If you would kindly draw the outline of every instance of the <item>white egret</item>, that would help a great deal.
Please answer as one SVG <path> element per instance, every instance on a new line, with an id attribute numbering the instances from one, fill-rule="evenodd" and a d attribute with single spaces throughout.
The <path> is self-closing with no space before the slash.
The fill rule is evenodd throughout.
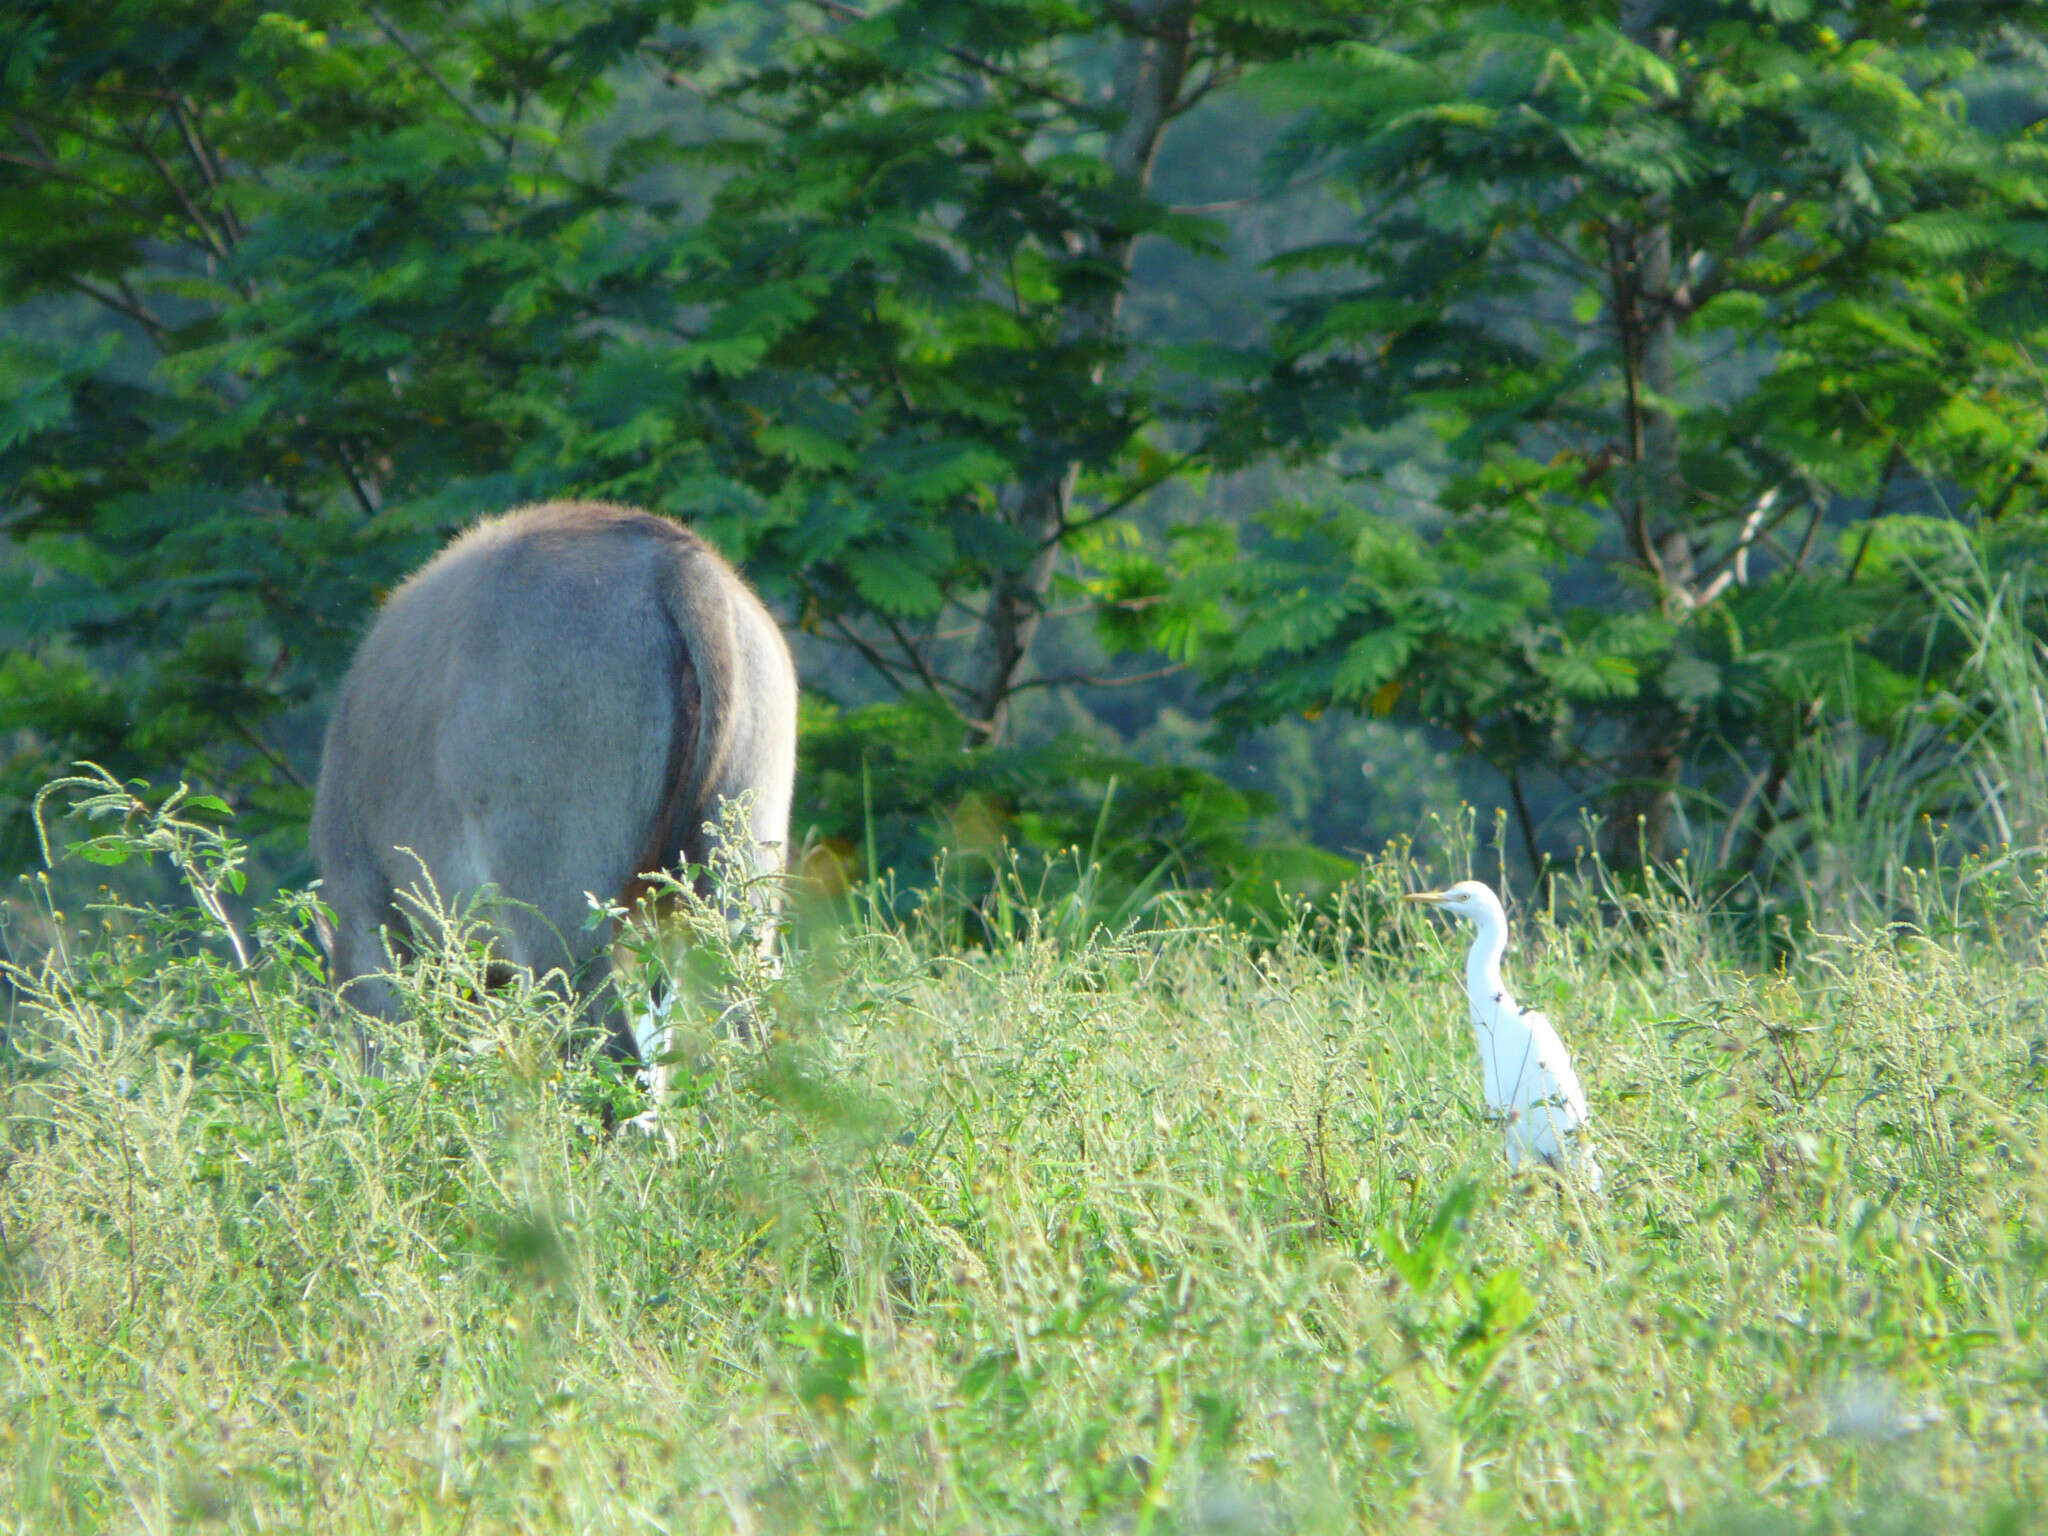
<path id="1" fill-rule="evenodd" d="M 1600 1187 L 1602 1173 L 1586 1139 L 1587 1108 L 1584 1095 L 1561 1039 L 1543 1013 L 1521 1008 L 1505 988 L 1500 968 L 1507 937 L 1506 915 L 1495 893 L 1485 883 L 1467 879 L 1445 890 L 1408 894 L 1405 899 L 1427 903 L 1472 922 L 1477 930 L 1467 958 L 1467 987 L 1471 1019 L 1481 1060 L 1484 1096 L 1489 1111 L 1504 1122 L 1506 1149 L 1512 1166 L 1529 1156 L 1581 1175 L 1592 1190 Z"/>

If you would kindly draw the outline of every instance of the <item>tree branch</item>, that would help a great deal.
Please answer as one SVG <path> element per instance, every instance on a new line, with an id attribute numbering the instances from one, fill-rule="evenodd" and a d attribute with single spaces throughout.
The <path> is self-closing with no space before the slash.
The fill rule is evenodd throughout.
<path id="1" fill-rule="evenodd" d="M 1705 587 L 1689 599 L 1689 607 L 1702 607 L 1711 602 L 1731 585 L 1741 585 L 1747 582 L 1747 557 L 1750 550 L 1761 538 L 1788 518 L 1795 508 L 1790 506 L 1765 522 L 1779 495 L 1781 487 L 1773 486 L 1764 492 L 1744 521 L 1740 532 L 1730 548 L 1710 562 L 1699 574 L 1710 577 Z"/>
<path id="2" fill-rule="evenodd" d="M 938 43 L 936 47 L 941 52 L 980 73 L 1009 82 L 1026 92 L 1058 105 L 1091 123 L 1099 123 L 1105 114 L 1101 109 L 1037 82 L 1012 69 L 953 45 Z M 811 5 L 841 19 L 857 22 L 864 22 L 874 19 L 870 14 L 841 0 L 805 0 Z"/>
<path id="3" fill-rule="evenodd" d="M 132 148 L 144 158 L 172 194 L 213 255 L 223 261 L 231 260 L 234 244 L 215 228 L 177 178 L 169 165 L 148 142 L 142 128 L 130 126 L 126 131 Z"/>
<path id="4" fill-rule="evenodd" d="M 1808 274 L 1802 272 L 1780 284 L 1758 285 L 1736 284 L 1731 277 L 1735 264 L 1789 226 L 1798 206 L 1788 201 L 1780 203 L 1772 213 L 1751 224 L 1756 200 L 1751 200 L 1726 251 L 1701 270 L 1697 279 L 1689 269 L 1669 294 L 1657 296 L 1659 302 L 1669 306 L 1677 315 L 1691 317 L 1723 291 L 1774 291 Z M 1694 261 L 1688 259 L 1687 268 L 1692 269 Z"/>
<path id="5" fill-rule="evenodd" d="M 840 614 L 830 613 L 827 620 L 838 633 L 842 642 L 851 647 L 899 693 L 907 696 L 917 691 L 877 648 L 861 637 Z M 986 722 L 977 721 L 946 696 L 943 687 L 948 685 L 961 692 L 961 685 L 936 678 L 922 667 L 922 658 L 911 648 L 912 661 L 926 677 L 932 677 L 926 689 L 971 731 L 985 728 Z M 806 594 L 815 598 L 815 593 L 806 585 Z"/>
<path id="6" fill-rule="evenodd" d="M 1200 449 L 1189 449 L 1172 460 L 1160 473 L 1128 491 L 1107 505 L 1079 518 L 1063 518 L 1057 530 L 1039 545 L 1041 549 L 1061 542 L 1072 534 L 1120 515 L 1136 502 L 1170 480 L 1200 453 Z"/>
<path id="7" fill-rule="evenodd" d="M 1610 224 L 1605 231 L 1609 254 L 1608 280 L 1624 370 L 1626 447 L 1634 484 L 1629 487 L 1628 508 L 1624 515 L 1624 529 L 1643 567 L 1664 587 L 1665 568 L 1650 539 L 1642 477 L 1647 473 L 1644 415 L 1640 394 L 1637 297 L 1628 259 L 1624 256 L 1621 232 Z"/>
<path id="8" fill-rule="evenodd" d="M 1175 119 L 1185 114 L 1216 90 L 1233 83 L 1242 75 L 1242 66 L 1227 66 L 1213 63 L 1201 81 L 1185 89 L 1167 110 L 1166 117 Z"/>
<path id="9" fill-rule="evenodd" d="M 1228 212 L 1278 201 L 1299 191 L 1319 185 L 1328 179 L 1326 175 L 1318 174 L 1296 178 L 1271 192 L 1259 192 L 1208 203 L 1169 205 L 1169 211 L 1177 215 L 1200 216 Z"/>
<path id="10" fill-rule="evenodd" d="M 310 787 L 304 778 L 279 751 L 244 721 L 238 717 L 229 722 L 232 729 L 252 747 L 267 761 L 295 788 L 306 789 Z"/>
<path id="11" fill-rule="evenodd" d="M 218 161 L 207 145 L 199 128 L 196 114 L 181 99 L 171 99 L 168 103 L 169 110 L 186 148 L 188 155 L 199 171 L 231 242 L 238 245 L 244 237 L 244 231 L 232 208 L 221 200 L 222 183 L 218 168 Z"/>
<path id="12" fill-rule="evenodd" d="M 1563 275 L 1584 281 L 1596 281 L 1601 275 L 1600 264 L 1588 260 L 1572 247 L 1539 229 L 1529 228 L 1523 232 L 1537 244 L 1549 250 L 1559 260 L 1557 269 Z"/>
<path id="13" fill-rule="evenodd" d="M 920 649 L 910 637 L 905 634 L 892 616 L 877 609 L 877 615 L 911 663 L 920 678 L 933 693 L 943 695 L 945 689 L 950 688 L 956 692 L 965 693 L 964 687 L 956 682 L 941 678 L 934 673 Z"/>
<path id="14" fill-rule="evenodd" d="M 114 205 L 146 217 L 153 211 L 132 199 L 118 196 L 96 180 L 65 169 L 49 160 L 38 160 L 0 150 L 0 163 L 16 165 L 54 180 L 81 187 L 98 195 Z"/>
<path id="15" fill-rule="evenodd" d="M 1871 504 L 1865 515 L 1857 549 L 1845 573 L 1843 586 L 1852 585 L 1859 572 L 1873 535 L 1875 521 L 1882 511 L 1890 484 L 1904 458 L 1902 449 L 1895 440 L 1886 457 Z"/>
<path id="16" fill-rule="evenodd" d="M 1547 871 L 1548 856 L 1539 852 L 1535 822 L 1522 785 L 1520 768 L 1518 764 L 1509 764 L 1505 773 L 1511 800 L 1515 810 L 1525 849 L 1537 887 L 1540 892 Z"/>
<path id="17" fill-rule="evenodd" d="M 2024 463 L 2008 479 L 1983 515 L 1983 521 L 1996 522 L 2002 517 L 2013 495 L 2038 470 L 2043 455 L 2048 453 L 2048 434 L 2044 434 Z"/>
<path id="18" fill-rule="evenodd" d="M 63 280 L 66 285 L 132 321 L 143 329 L 160 352 L 166 350 L 166 328 L 161 320 L 133 301 L 132 294 L 125 298 L 97 287 L 83 278 L 67 275 Z"/>
<path id="19" fill-rule="evenodd" d="M 61 120 L 40 116 L 24 108 L 16 107 L 17 126 L 54 168 L 57 157 L 41 130 L 46 127 L 61 134 L 118 154 L 126 155 L 132 151 L 130 139 L 98 133 Z"/>
<path id="20" fill-rule="evenodd" d="M 371 6 L 367 13 L 382 33 L 408 57 L 423 74 L 480 129 L 494 138 L 500 137 L 501 130 L 487 119 L 476 106 L 454 89 L 435 67 L 398 29 L 383 13 L 380 7 Z"/>
<path id="21" fill-rule="evenodd" d="M 375 517 L 379 510 L 377 501 L 360 476 L 346 446 L 338 440 L 332 440 L 333 450 L 356 501 L 366 517 Z"/>
<path id="22" fill-rule="evenodd" d="M 857 634 L 840 614 L 828 614 L 828 620 L 839 633 L 842 641 L 854 649 L 898 692 L 907 695 L 913 691 L 895 669 L 881 653 Z"/>
<path id="23" fill-rule="evenodd" d="M 1015 684 L 1010 691 L 1014 694 L 1029 689 L 1075 685 L 1108 688 L 1132 686 L 1159 680 L 1188 670 L 1188 664 L 1176 662 L 1145 672 L 1120 676 L 1106 676 L 1078 672 L 1026 679 Z"/>

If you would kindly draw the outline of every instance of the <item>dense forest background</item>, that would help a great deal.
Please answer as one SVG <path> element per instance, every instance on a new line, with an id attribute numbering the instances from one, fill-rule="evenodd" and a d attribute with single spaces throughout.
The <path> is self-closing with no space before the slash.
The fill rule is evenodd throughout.
<path id="1" fill-rule="evenodd" d="M 1524 875 L 1596 844 L 1616 865 L 1684 857 L 1751 902 L 1901 857 L 1941 823 L 1985 844 L 2037 842 L 2048 725 L 2017 680 L 2039 664 L 2048 322 L 2048 16 L 2034 3 L 1762 0 L 1349 4 L 1332 0 L 688 3 L 684 1 L 16 0 L 0 14 L 0 825 L 15 868 L 32 858 L 29 800 L 72 759 L 205 787 L 233 804 L 271 882 L 308 878 L 303 831 L 328 697 L 378 596 L 469 518 L 547 496 L 616 498 L 693 522 L 744 565 L 795 635 L 808 696 L 797 825 L 850 861 L 918 872 L 939 846 L 1084 847 L 1124 879 L 1313 888 L 1365 849 L 1476 804 Z"/>

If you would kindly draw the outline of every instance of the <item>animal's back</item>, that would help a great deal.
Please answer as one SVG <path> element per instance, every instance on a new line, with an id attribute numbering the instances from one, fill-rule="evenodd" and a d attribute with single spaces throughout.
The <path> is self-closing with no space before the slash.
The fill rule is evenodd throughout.
<path id="1" fill-rule="evenodd" d="M 379 924 L 400 927 L 395 898 L 428 876 L 451 904 L 492 886 L 506 900 L 493 918 L 510 960 L 537 968 L 587 966 L 609 938 L 587 928 L 586 892 L 616 899 L 637 872 L 672 865 L 715 797 L 752 787 L 767 804 L 768 833 L 784 838 L 794 753 L 794 674 L 777 626 L 742 580 L 698 536 L 662 518 L 602 504 L 557 502 L 475 525 L 393 592 L 363 640 L 343 686 L 326 739 L 312 831 L 314 852 L 336 920 L 329 947 L 339 982 L 380 969 Z M 392 1011 L 387 990 L 366 982 L 355 995 L 374 1012 Z"/>

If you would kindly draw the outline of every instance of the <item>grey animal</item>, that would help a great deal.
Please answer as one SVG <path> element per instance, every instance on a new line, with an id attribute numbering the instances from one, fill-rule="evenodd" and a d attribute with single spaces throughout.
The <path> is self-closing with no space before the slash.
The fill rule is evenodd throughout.
<path id="1" fill-rule="evenodd" d="M 589 501 L 529 506 L 471 527 L 391 594 L 355 653 L 326 735 L 310 836 L 332 923 L 320 931 L 337 989 L 362 1012 L 393 1018 L 400 998 L 386 976 L 385 931 L 402 954 L 431 919 L 417 895 L 425 875 L 450 909 L 483 894 L 500 959 L 540 974 L 560 965 L 573 980 L 592 1024 L 604 1018 L 611 932 L 589 926 L 588 893 L 631 906 L 650 872 L 711 863 L 723 806 L 748 801 L 750 847 L 735 850 L 740 867 L 764 877 L 783 870 L 795 764 L 797 691 L 793 660 L 776 621 L 741 577 L 696 534 L 657 515 Z M 765 955 L 774 952 L 775 880 L 750 882 L 752 916 Z M 631 1021 L 612 1012 L 609 1049 L 624 1059 L 637 1054 Z"/>

